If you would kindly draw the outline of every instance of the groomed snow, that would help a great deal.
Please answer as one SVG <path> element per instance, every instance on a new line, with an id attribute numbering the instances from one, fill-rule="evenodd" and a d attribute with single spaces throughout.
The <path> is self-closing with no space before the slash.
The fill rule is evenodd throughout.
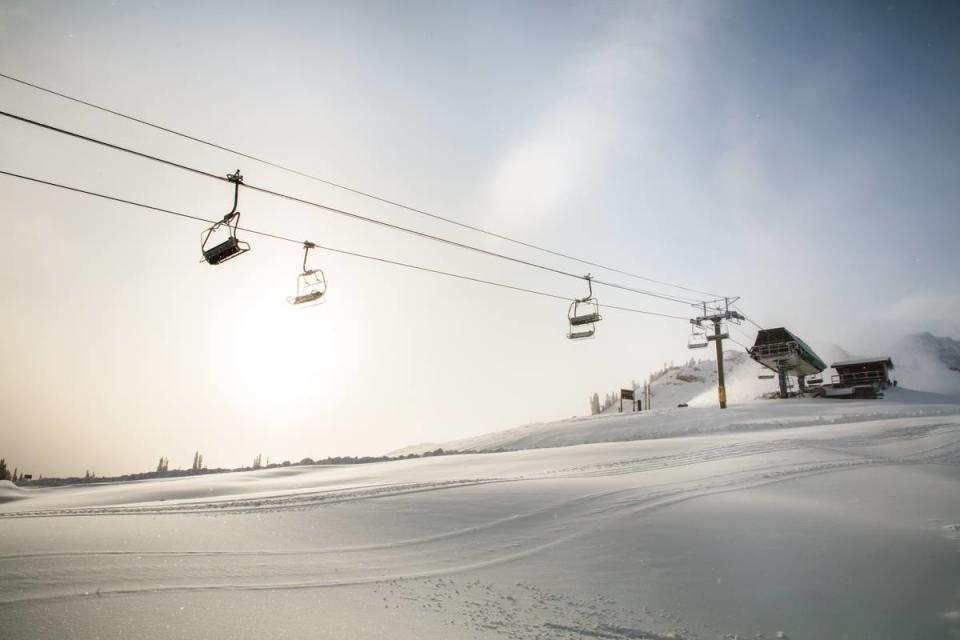
<path id="1" fill-rule="evenodd" d="M 531 427 L 512 443 L 530 442 L 541 448 L 336 467 L 306 466 L 209 476 L 43 489 L 0 488 L 0 625 L 4 638 L 264 638 L 730 638 L 950 638 L 960 631 L 960 399 L 898 390 L 882 401 L 801 400 L 716 408 L 676 409 L 637 416 L 608 416 Z M 609 434 L 654 438 L 572 445 L 574 439 Z"/>

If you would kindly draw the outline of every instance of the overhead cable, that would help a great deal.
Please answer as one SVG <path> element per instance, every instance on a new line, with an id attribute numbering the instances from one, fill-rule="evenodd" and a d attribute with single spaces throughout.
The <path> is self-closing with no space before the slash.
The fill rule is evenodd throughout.
<path id="1" fill-rule="evenodd" d="M 350 251 L 316 243 L 311 243 L 318 249 L 399 267 L 445 276 L 549 298 L 571 302 L 573 298 L 509 284 L 389 259 L 373 255 Z M 201 217 L 80 188 L 0 169 L 0 175 L 6 176 L 73 192 L 182 218 L 210 224 L 218 221 Z M 303 246 L 304 240 L 242 226 L 240 230 L 246 233 Z M 686 317 L 640 309 L 609 305 L 599 305 L 605 308 L 653 316 L 687 321 Z"/>
<path id="2" fill-rule="evenodd" d="M 349 211 L 244 182 L 240 185 L 251 190 L 275 197 L 281 198 L 360 221 L 380 226 L 444 244 L 564 276 L 584 280 L 585 276 L 449 239 Z M 112 143 L 4 111 L 0 110 L 0 115 L 18 121 L 128 154 L 218 181 L 230 182 L 230 178 Z M 634 288 L 617 283 L 591 278 L 594 283 L 633 293 L 688 305 L 696 301 L 663 293 Z"/>
<path id="3" fill-rule="evenodd" d="M 345 185 L 298 169 L 195 136 L 85 100 L 0 72 L 0 77 L 60 98 L 200 144 L 241 157 L 351 193 L 389 205 L 482 234 L 549 254 L 637 279 L 669 287 L 717 298 L 721 295 L 641 275 L 562 252 L 463 222 L 363 190 Z"/>

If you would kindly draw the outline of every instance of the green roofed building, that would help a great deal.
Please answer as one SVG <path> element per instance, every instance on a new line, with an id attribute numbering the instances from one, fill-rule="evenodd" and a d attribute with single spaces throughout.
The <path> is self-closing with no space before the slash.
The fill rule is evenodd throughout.
<path id="1" fill-rule="evenodd" d="M 749 356 L 760 364 L 778 374 L 780 378 L 780 389 L 781 397 L 787 397 L 786 376 L 793 376 L 798 379 L 801 390 L 803 389 L 805 376 L 818 374 L 827 369 L 827 364 L 802 340 L 784 328 L 760 329 L 753 347 L 749 351 Z"/>

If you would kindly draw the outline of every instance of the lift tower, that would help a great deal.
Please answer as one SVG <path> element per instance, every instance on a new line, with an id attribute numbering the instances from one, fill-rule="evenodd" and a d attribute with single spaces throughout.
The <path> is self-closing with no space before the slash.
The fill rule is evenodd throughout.
<path id="1" fill-rule="evenodd" d="M 726 397 L 724 375 L 723 353 L 722 340 L 729 338 L 729 334 L 724 332 L 722 322 L 727 321 L 733 321 L 738 323 L 746 318 L 737 311 L 729 308 L 740 298 L 725 298 L 721 301 L 715 301 L 714 306 L 710 307 L 707 302 L 701 303 L 702 315 L 692 319 L 690 323 L 702 328 L 705 323 L 712 324 L 712 334 L 707 335 L 707 341 L 715 341 L 716 345 L 718 381 L 718 392 L 720 408 L 726 409 Z"/>

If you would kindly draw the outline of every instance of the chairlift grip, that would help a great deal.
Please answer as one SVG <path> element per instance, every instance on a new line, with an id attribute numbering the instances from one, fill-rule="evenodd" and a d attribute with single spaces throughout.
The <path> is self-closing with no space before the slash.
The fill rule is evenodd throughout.
<path id="1" fill-rule="evenodd" d="M 584 298 L 580 299 L 576 299 L 577 302 L 586 302 L 592 300 L 593 296 L 592 291 L 592 277 L 589 273 L 582 277 L 587 281 L 589 290 L 588 296 Z"/>
<path id="2" fill-rule="evenodd" d="M 227 222 L 237 211 L 239 192 L 239 187 L 243 182 L 243 178 L 238 169 L 234 174 L 227 174 L 227 180 L 235 184 L 234 203 L 231 212 L 224 216 L 223 221 Z"/>
<path id="3" fill-rule="evenodd" d="M 316 246 L 313 242 L 309 241 L 304 241 L 304 253 L 303 260 L 302 271 L 305 275 L 307 272 L 307 262 L 309 250 L 315 248 Z"/>

